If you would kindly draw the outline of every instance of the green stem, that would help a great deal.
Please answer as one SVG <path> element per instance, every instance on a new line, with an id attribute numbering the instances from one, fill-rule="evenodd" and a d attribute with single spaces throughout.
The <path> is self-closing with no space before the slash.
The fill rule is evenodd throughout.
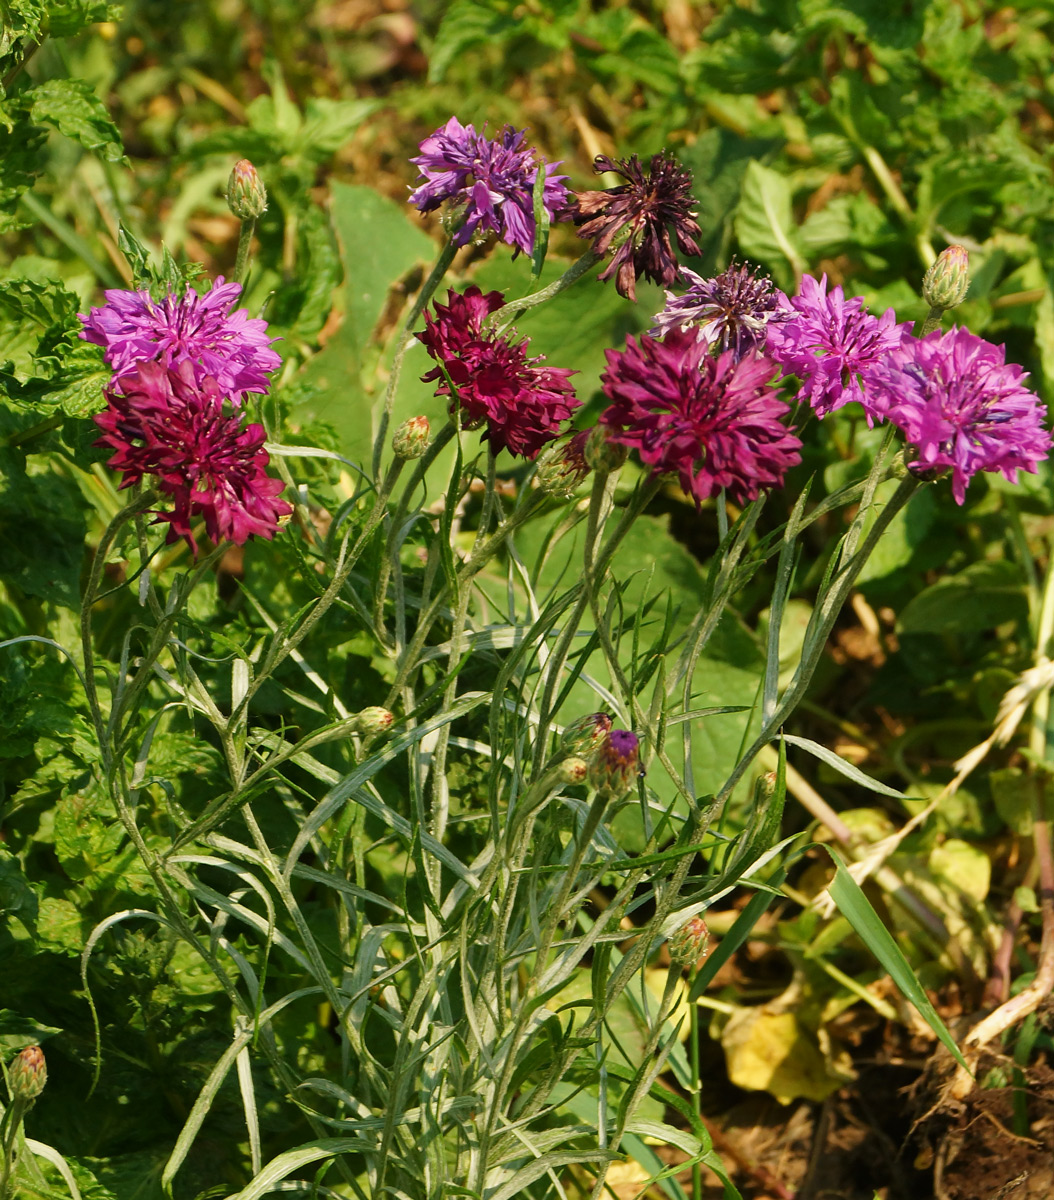
<path id="1" fill-rule="evenodd" d="M 9 447 L 17 447 L 35 439 L 61 426 L 65 419 L 65 414 L 59 413 L 43 420 L 26 429 L 11 435 L 5 439 L 5 444 Z"/>
<path id="2" fill-rule="evenodd" d="M 696 1001 L 689 999 L 689 1041 L 691 1101 L 693 1111 L 699 1123 L 702 1122 L 700 1055 L 700 1036 L 699 1007 Z M 703 1184 L 701 1163 L 695 1162 L 692 1168 L 692 1200 L 703 1200 Z M 687 994 L 690 998 L 697 973 L 697 965 L 690 969 Z"/>
<path id="3" fill-rule="evenodd" d="M 527 310 L 545 302 L 574 284 L 585 273 L 603 260 L 603 256 L 590 249 L 577 260 L 556 280 L 542 289 L 518 300 L 512 301 L 496 311 L 490 319 L 490 326 L 501 334 Z"/>
<path id="4" fill-rule="evenodd" d="M 241 221 L 233 279 L 244 286 L 249 272 L 251 244 L 256 222 L 255 218 L 246 218 Z"/>
<path id="5" fill-rule="evenodd" d="M 4 1128 L 2 1146 L 0 1150 L 0 1200 L 9 1200 L 9 1185 L 15 1162 L 15 1151 L 18 1135 L 21 1130 L 23 1119 L 32 1102 L 28 1102 L 20 1097 L 14 1097 L 4 1117 Z"/>
<path id="6" fill-rule="evenodd" d="M 925 320 L 916 322 L 913 331 L 914 337 L 923 338 L 941 327 L 942 317 L 945 310 L 939 306 L 931 307 Z"/>

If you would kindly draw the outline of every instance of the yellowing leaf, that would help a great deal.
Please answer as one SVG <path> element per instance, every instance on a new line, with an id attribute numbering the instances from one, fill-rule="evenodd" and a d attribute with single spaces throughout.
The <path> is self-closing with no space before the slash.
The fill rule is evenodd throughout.
<path id="1" fill-rule="evenodd" d="M 767 1091 L 784 1105 L 799 1097 L 820 1102 L 854 1076 L 850 1067 L 826 1058 L 815 1037 L 801 1025 L 792 1012 L 769 1012 L 764 1008 L 741 1008 L 729 1017 L 720 1035 L 730 1080 L 743 1089 Z"/>

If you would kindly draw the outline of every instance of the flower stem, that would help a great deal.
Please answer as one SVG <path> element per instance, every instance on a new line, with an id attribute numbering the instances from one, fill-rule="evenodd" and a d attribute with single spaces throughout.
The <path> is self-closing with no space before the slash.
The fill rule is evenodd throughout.
<path id="1" fill-rule="evenodd" d="M 255 218 L 246 218 L 241 221 L 234 273 L 234 280 L 244 286 L 249 271 L 251 243 L 256 223 Z"/>
<path id="2" fill-rule="evenodd" d="M 544 288 L 521 299 L 509 302 L 495 312 L 490 319 L 490 324 L 500 335 L 524 312 L 548 300 L 574 284 L 584 274 L 594 266 L 602 261 L 603 257 L 591 249 L 574 262 L 559 278 Z"/>

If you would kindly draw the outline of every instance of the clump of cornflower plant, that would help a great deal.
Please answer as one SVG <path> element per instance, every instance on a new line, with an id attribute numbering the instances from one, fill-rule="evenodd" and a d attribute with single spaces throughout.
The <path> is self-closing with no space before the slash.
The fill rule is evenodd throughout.
<path id="1" fill-rule="evenodd" d="M 453 118 L 419 144 L 421 153 L 410 161 L 420 169 L 422 180 L 410 195 L 410 203 L 426 214 L 449 202 L 453 228 L 452 239 L 454 246 L 464 246 L 482 233 L 492 232 L 518 251 L 532 252 L 536 235 L 533 193 L 538 171 L 544 170 L 543 204 L 551 220 L 556 220 L 566 205 L 567 191 L 563 176 L 556 174 L 558 163 L 540 163 L 532 149 L 524 147 L 525 133 L 507 125 L 499 137 L 492 139 Z"/>
<path id="2" fill-rule="evenodd" d="M 270 385 L 269 376 L 282 361 L 272 348 L 265 321 L 233 307 L 241 292 L 241 284 L 225 281 L 221 275 L 203 295 L 188 286 L 182 295 L 170 294 L 156 301 L 148 291 L 106 290 L 106 304 L 80 316 L 84 326 L 80 337 L 103 348 L 105 360 L 118 378 L 144 361 L 156 361 L 169 368 L 188 362 L 217 383 L 226 398 L 239 405 L 246 393 L 265 393 Z"/>
<path id="3" fill-rule="evenodd" d="M 790 407 L 769 384 L 777 370 L 774 361 L 752 350 L 738 361 L 730 350 L 715 358 L 693 333 L 674 330 L 661 342 L 644 335 L 638 342 L 630 338 L 624 351 L 607 350 L 608 367 L 602 378 L 603 389 L 612 404 L 599 416 L 613 441 L 635 449 L 654 475 L 676 475 L 684 492 L 700 504 L 724 489 L 737 504 L 755 499 L 762 490 L 781 485 L 786 471 L 800 461 L 801 440 L 781 422 Z"/>
<path id="4" fill-rule="evenodd" d="M 853 400 L 862 404 L 870 424 L 882 418 L 867 387 L 868 371 L 901 344 L 901 329 L 891 308 L 878 318 L 866 311 L 862 297 L 846 299 L 840 285 L 828 292 L 826 274 L 819 281 L 806 274 L 798 296 L 780 301 L 787 318 L 767 325 L 766 352 L 787 372 L 802 379 L 802 395 L 821 418 Z"/>
<path id="5" fill-rule="evenodd" d="M 495 453 L 503 449 L 532 460 L 544 446 L 558 436 L 561 426 L 580 405 L 568 378 L 576 372 L 544 365 L 544 358 L 528 356 L 529 338 L 514 342 L 482 327 L 486 318 L 504 304 L 504 295 L 495 291 L 485 294 L 473 284 L 462 294 L 449 290 L 447 306 L 435 302 L 435 315 L 426 313 L 426 329 L 416 334 L 439 365 L 422 376 L 424 382 L 441 381 L 434 394 L 451 398 L 451 416 L 460 410 L 463 425 L 470 429 L 484 427 L 483 437 Z"/>
<path id="6" fill-rule="evenodd" d="M 713 278 L 704 278 L 687 268 L 681 268 L 680 277 L 689 284 L 687 290 L 679 296 L 667 290 L 667 301 L 663 311 L 655 316 L 655 325 L 649 332 L 652 337 L 662 337 L 674 330 L 691 331 L 714 352 L 731 351 L 738 360 L 750 349 L 763 350 L 769 323 L 787 320 L 790 315 L 780 302 L 786 299 L 768 277 L 757 275 L 748 265 L 732 263 L 724 272 Z"/>
<path id="7" fill-rule="evenodd" d="M 592 240 L 594 252 L 604 255 L 614 249 L 613 259 L 598 277 L 602 282 L 614 277 L 617 292 L 628 299 L 636 300 L 635 280 L 644 277 L 669 288 L 675 283 L 679 270 L 671 240 L 670 229 L 682 254 L 700 255 L 697 239 L 702 232 L 695 218 L 691 173 L 670 156 L 663 153 L 652 156 L 647 175 L 637 155 L 619 161 L 605 155 L 596 157 L 593 168 L 597 173 L 614 172 L 628 181 L 609 190 L 587 190 L 577 193 L 570 210 L 581 238 Z"/>
<path id="8" fill-rule="evenodd" d="M 173 500 L 173 511 L 157 512 L 156 521 L 169 523 L 168 542 L 183 538 L 196 553 L 191 521 L 200 516 L 212 541 L 244 544 L 252 534 L 270 539 L 292 507 L 279 498 L 284 484 L 265 473 L 269 461 L 262 424 L 243 425 L 241 415 L 224 411 L 224 390 L 214 377 L 200 374 L 185 360 L 175 370 L 156 362 L 140 362 L 136 369 L 119 376 L 107 390 L 107 408 L 93 417 L 103 434 L 95 444 L 115 450 L 107 465 L 123 473 L 122 489 L 149 479 L 153 487 Z"/>
<path id="9" fill-rule="evenodd" d="M 1019 366 L 1005 363 L 1005 350 L 958 326 L 943 334 L 938 330 L 919 340 L 905 331 L 897 350 L 871 369 L 869 385 L 884 416 L 903 431 L 916 456 L 908 469 L 926 478 L 951 470 L 953 498 L 962 505 L 969 480 L 979 471 L 998 472 L 1015 484 L 1019 469 L 1034 473 L 1039 462 L 1046 458 L 1051 448 L 1051 435 L 1043 425 L 1044 409 L 1038 397 L 1022 384 L 1027 375 Z"/>

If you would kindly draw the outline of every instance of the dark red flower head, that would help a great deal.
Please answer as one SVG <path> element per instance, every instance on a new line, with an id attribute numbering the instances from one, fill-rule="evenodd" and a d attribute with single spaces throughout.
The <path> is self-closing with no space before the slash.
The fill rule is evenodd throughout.
<path id="1" fill-rule="evenodd" d="M 637 156 L 617 161 L 607 156 L 598 156 L 593 164 L 596 173 L 616 172 L 628 182 L 609 190 L 579 192 L 569 208 L 581 238 L 593 239 L 593 249 L 602 255 L 617 247 L 611 262 L 598 278 L 604 282 L 615 275 L 618 293 L 635 301 L 635 281 L 643 276 L 667 288 L 677 280 L 678 268 L 669 233 L 671 227 L 681 253 L 698 256 L 701 252 L 696 238 L 702 235 L 695 217 L 691 174 L 671 156 L 661 153 L 653 156 L 647 176 Z"/>
<path id="2" fill-rule="evenodd" d="M 737 361 L 732 350 L 713 358 L 692 331 L 672 330 L 662 343 L 643 335 L 638 343 L 630 337 L 625 352 L 607 350 L 608 366 L 601 383 L 612 404 L 598 418 L 616 442 L 635 448 L 654 474 L 676 474 L 684 491 L 700 503 L 724 489 L 736 504 L 755 499 L 762 489 L 780 485 L 787 469 L 800 461 L 801 441 L 781 422 L 789 407 L 769 384 L 777 368 L 773 361 L 751 350 Z"/>
<path id="3" fill-rule="evenodd" d="M 484 294 L 473 284 L 462 295 L 449 290 L 447 306 L 435 303 L 435 317 L 426 313 L 426 329 L 416 334 L 439 365 L 421 377 L 426 382 L 441 381 L 434 394 L 451 397 L 451 416 L 459 407 L 466 428 L 485 426 L 483 437 L 495 452 L 505 448 L 532 460 L 544 445 L 558 436 L 561 424 L 581 405 L 568 379 L 575 371 L 545 366 L 542 357 L 528 357 L 528 338 L 514 343 L 482 327 L 486 318 L 504 304 L 504 296 L 496 291 Z"/>
<path id="4" fill-rule="evenodd" d="M 242 545 L 252 534 L 271 539 L 281 517 L 293 511 L 280 497 L 284 484 L 265 473 L 270 457 L 264 448 L 265 430 L 260 424 L 242 425 L 242 415 L 225 411 L 220 384 L 187 360 L 172 370 L 157 362 L 144 362 L 115 381 L 107 391 L 108 408 L 93 418 L 104 434 L 94 443 L 115 450 L 107 465 L 124 473 L 122 489 L 151 476 L 150 485 L 173 499 L 172 512 L 158 512 L 156 520 L 171 523 L 167 541 L 172 542 L 183 536 L 193 551 L 197 551 L 190 524 L 194 517 L 203 517 L 209 537 L 217 544 L 226 539 Z"/>

